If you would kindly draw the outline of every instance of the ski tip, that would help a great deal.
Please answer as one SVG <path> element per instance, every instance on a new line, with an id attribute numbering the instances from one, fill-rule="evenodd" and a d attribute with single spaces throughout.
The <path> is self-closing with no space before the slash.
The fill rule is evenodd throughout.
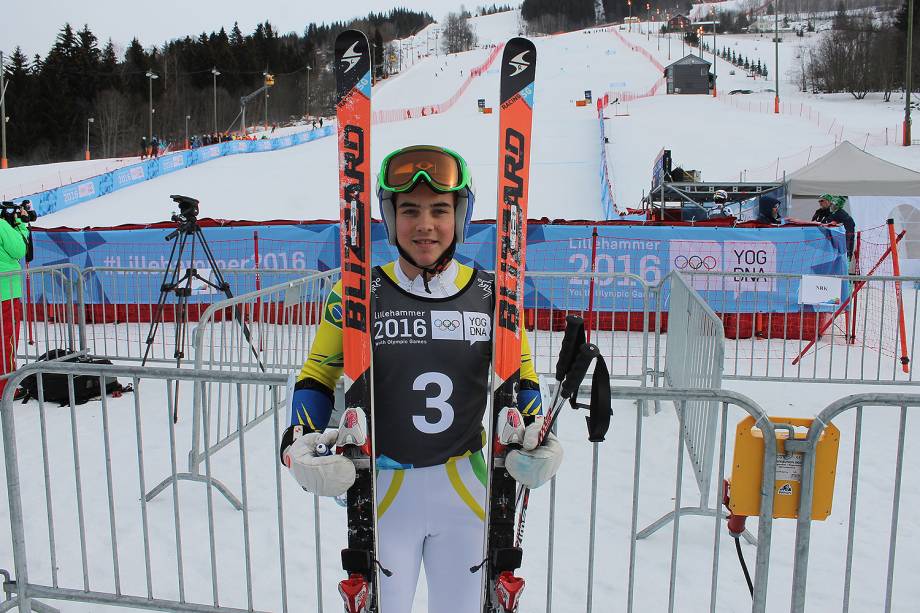
<path id="1" fill-rule="evenodd" d="M 501 68 L 502 72 L 501 85 L 501 103 L 503 104 L 534 83 L 537 57 L 535 45 L 531 40 L 520 37 L 514 37 L 506 43 L 503 53 Z"/>
<path id="2" fill-rule="evenodd" d="M 346 95 L 365 77 L 369 75 L 371 68 L 370 48 L 367 37 L 363 32 L 356 30 L 345 30 L 336 37 L 335 46 L 335 71 L 337 87 L 337 99 L 341 100 Z"/>

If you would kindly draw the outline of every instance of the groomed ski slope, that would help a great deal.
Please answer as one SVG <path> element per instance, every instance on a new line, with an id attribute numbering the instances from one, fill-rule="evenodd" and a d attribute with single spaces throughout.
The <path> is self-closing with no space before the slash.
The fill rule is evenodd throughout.
<path id="1" fill-rule="evenodd" d="M 608 108 L 607 134 L 611 142 L 608 152 L 615 199 L 620 207 L 635 206 L 649 189 L 652 163 L 660 148 L 671 148 L 674 165 L 701 171 L 703 181 L 781 181 L 785 172 L 792 172 L 832 150 L 842 136 L 862 148 L 866 143 L 866 132 L 872 136 L 865 151 L 915 170 L 920 169 L 920 148 L 877 145 L 887 126 L 892 143 L 901 136 L 893 131 L 903 117 L 903 97 L 899 114 L 896 93 L 887 104 L 876 94 L 858 102 L 848 94 L 820 95 L 797 92 L 796 56 L 817 44 L 820 34 L 801 39 L 786 33 L 780 47 L 780 95 L 784 105 L 820 113 L 820 124 L 795 115 L 773 115 L 775 62 L 771 36 L 717 36 L 716 47 L 735 47 L 736 52 L 761 61 L 768 66 L 769 79 L 747 77 L 744 71 L 717 58 L 719 98 L 700 95 L 659 95 Z M 633 30 L 616 30 L 629 43 L 645 49 L 663 65 L 668 65 L 668 37 L 661 38 L 645 35 L 646 24 L 634 24 Z M 656 73 L 649 59 L 621 44 L 613 43 L 621 58 Z M 682 43 L 675 34 L 671 42 L 671 62 L 682 57 Z M 615 89 L 645 91 L 640 81 Z M 754 93 L 729 95 L 730 90 L 747 89 Z M 703 58 L 712 62 L 712 53 L 705 52 Z M 686 47 L 687 53 L 700 51 Z"/>

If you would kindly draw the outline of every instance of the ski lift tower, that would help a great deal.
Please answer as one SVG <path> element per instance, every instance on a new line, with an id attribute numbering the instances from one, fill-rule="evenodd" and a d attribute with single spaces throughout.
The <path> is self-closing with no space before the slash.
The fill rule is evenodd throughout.
<path id="1" fill-rule="evenodd" d="M 247 95 L 240 98 L 241 110 L 241 131 L 244 137 L 245 136 L 247 127 L 246 118 L 246 105 L 263 93 L 268 91 L 268 89 L 274 85 L 274 75 L 266 72 L 264 75 L 264 81 L 262 87 Z"/>

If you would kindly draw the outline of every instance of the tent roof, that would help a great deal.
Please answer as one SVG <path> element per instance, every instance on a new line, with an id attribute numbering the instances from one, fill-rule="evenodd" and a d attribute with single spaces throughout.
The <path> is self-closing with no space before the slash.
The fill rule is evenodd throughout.
<path id="1" fill-rule="evenodd" d="M 920 173 L 905 168 L 864 152 L 848 141 L 844 141 L 832 151 L 788 176 L 789 193 L 793 196 L 815 196 L 825 193 L 829 193 L 850 196 L 897 196 L 920 195 Z"/>

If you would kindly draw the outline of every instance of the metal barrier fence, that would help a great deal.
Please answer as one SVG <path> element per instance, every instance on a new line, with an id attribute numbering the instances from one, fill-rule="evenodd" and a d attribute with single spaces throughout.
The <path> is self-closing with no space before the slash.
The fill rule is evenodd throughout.
<path id="1" fill-rule="evenodd" d="M 324 302 L 339 275 L 337 269 L 308 276 L 212 304 L 201 315 L 194 337 L 194 369 L 235 372 L 282 374 L 286 383 L 280 390 L 266 389 L 251 389 L 243 396 L 238 396 L 234 385 L 224 382 L 207 382 L 194 385 L 191 441 L 188 459 L 188 470 L 179 474 L 177 478 L 203 482 L 201 467 L 207 457 L 235 440 L 243 432 L 270 418 L 287 400 L 287 380 L 293 370 L 298 370 L 309 352 L 315 330 L 323 314 Z M 228 487 L 218 480 L 214 480 L 213 485 L 239 509 L 242 504 Z M 169 486 L 169 479 L 165 479 L 152 489 L 148 495 L 150 500 Z M 211 434 L 206 443 L 201 437 L 206 427 Z M 236 411 L 241 403 L 242 411 Z"/>
<path id="2" fill-rule="evenodd" d="M 920 313 L 920 278 L 883 276 L 843 276 L 823 275 L 819 278 L 840 287 L 839 301 L 815 305 L 804 302 L 801 293 L 804 279 L 803 275 L 745 272 L 694 272 L 686 275 L 691 287 L 700 293 L 722 321 L 727 339 L 724 379 L 741 379 L 910 385 L 916 382 L 913 368 L 918 347 L 917 324 Z M 901 358 L 906 355 L 911 360 L 906 373 Z M 853 288 L 862 286 L 854 298 L 847 302 Z M 903 312 L 898 307 L 897 294 L 902 296 Z"/>
<path id="3" fill-rule="evenodd" d="M 76 376 L 131 378 L 136 390 L 119 398 L 106 398 L 81 406 L 52 407 L 41 400 L 23 406 L 12 402 L 12 389 L 6 389 L 0 408 L 16 580 L 3 586 L 16 597 L 0 605 L 0 609 L 52 611 L 36 598 L 175 611 L 289 611 L 289 602 L 313 603 L 316 596 L 286 582 L 288 564 L 308 573 L 314 570 L 306 552 L 300 548 L 303 528 L 284 529 L 283 489 L 276 436 L 281 427 L 277 420 L 254 442 L 240 435 L 237 454 L 227 452 L 205 462 L 206 474 L 234 478 L 242 499 L 242 514 L 214 497 L 212 488 L 185 490 L 177 479 L 177 439 L 190 421 L 173 423 L 173 398 L 177 386 L 187 394 L 195 381 L 230 381 L 239 388 L 271 388 L 276 395 L 286 378 L 280 375 L 198 372 L 185 369 L 50 363 L 23 368 L 12 378 L 13 385 L 32 372 L 42 379 L 54 373 L 66 373 L 72 390 Z M 147 479 L 170 475 L 170 499 L 149 503 L 144 495 Z M 205 421 L 205 440 L 210 435 Z"/>
<path id="4" fill-rule="evenodd" d="M 48 352 L 57 349 L 63 350 L 66 355 L 78 354 L 86 349 L 85 334 L 85 324 L 80 306 L 83 300 L 80 269 L 71 263 L 23 269 L 22 271 L 0 273 L 0 290 L 13 296 L 21 295 L 18 301 L 2 305 L 4 309 L 9 309 L 10 321 L 9 329 L 1 323 L 0 363 L 9 363 L 12 353 L 20 366 L 33 362 Z M 0 373 L 0 379 L 11 376 Z"/>
<path id="5" fill-rule="evenodd" d="M 830 326 L 835 305 L 829 303 L 816 307 L 797 301 L 803 276 L 774 273 L 692 273 L 688 274 L 689 283 L 720 317 L 726 336 L 723 378 L 888 384 L 910 384 L 916 381 L 912 367 L 903 372 L 902 355 L 912 359 L 919 345 L 916 322 L 920 316 L 920 278 L 869 276 L 824 277 L 849 288 L 866 283 Z M 162 269 L 90 268 L 77 275 L 72 264 L 31 269 L 26 275 L 22 327 L 17 354 L 24 364 L 51 349 L 75 349 L 117 361 L 136 362 L 143 355 L 161 284 Z M 593 338 L 605 353 L 613 377 L 659 384 L 672 331 L 668 331 L 668 293 L 662 283 L 650 283 L 638 276 L 620 273 L 528 273 L 538 294 L 526 317 L 538 373 L 550 373 L 567 313 L 584 315 Z M 300 270 L 230 270 L 224 272 L 235 294 L 243 291 L 265 289 L 270 296 L 274 286 L 312 273 Z M 149 361 L 159 364 L 175 364 L 175 300 L 173 296 L 166 304 L 163 320 L 154 337 Z M 193 323 L 204 315 L 207 306 L 225 300 L 222 295 L 198 287 L 188 313 Z M 291 369 L 298 368 L 306 355 L 297 341 L 282 360 Z M 616 293 L 616 310 L 596 308 L 594 298 L 606 296 L 608 306 L 611 293 Z M 903 313 L 895 305 L 898 289 L 902 295 Z M 213 347 L 206 360 L 217 360 L 218 349 Z M 300 334 L 310 326 L 300 326 L 287 333 Z M 192 360 L 190 346 L 184 348 L 185 359 Z M 904 335 L 900 330 L 900 317 L 904 319 Z M 224 342 L 238 342 L 228 335 Z M 272 331 L 283 337 L 280 327 Z"/>
<path id="6" fill-rule="evenodd" d="M 245 388 L 261 388 L 279 403 L 284 374 L 205 371 L 188 369 L 48 363 L 19 370 L 12 383 L 30 374 L 80 376 L 129 378 L 135 393 L 76 406 L 52 407 L 40 400 L 15 406 L 9 389 L 0 404 L 14 574 L 3 586 L 12 599 L 0 604 L 0 610 L 51 611 L 42 599 L 70 601 L 69 611 L 93 610 L 82 603 L 177 611 L 217 612 L 323 610 L 324 601 L 337 608 L 338 551 L 345 543 L 345 512 L 331 500 L 312 497 L 313 517 L 309 517 L 310 498 L 280 468 L 278 440 L 282 425 L 279 411 L 258 427 L 241 429 L 232 444 L 212 452 L 210 419 L 202 419 L 205 487 L 184 488 L 179 478 L 177 441 L 193 427 L 190 420 L 173 421 L 175 390 L 186 407 L 192 386 L 219 383 L 237 386 L 237 419 L 243 419 Z M 596 461 L 592 473 L 586 472 L 588 447 L 566 416 L 559 422 L 568 457 L 552 487 L 535 490 L 528 519 L 529 544 L 523 572 L 533 585 L 524 596 L 532 610 L 681 610 L 767 609 L 775 444 L 773 427 L 758 404 L 729 391 L 614 387 L 615 419 L 607 444 L 594 448 Z M 731 545 L 717 516 L 712 522 L 710 535 L 676 516 L 671 537 L 636 540 L 637 526 L 672 492 L 675 510 L 682 506 L 685 456 L 680 423 L 690 401 L 716 407 L 722 428 L 717 476 L 721 479 L 726 468 L 728 423 L 752 414 L 766 439 L 753 604 L 737 568 L 719 563 Z M 679 421 L 662 421 L 650 436 L 637 402 L 676 402 Z M 584 525 L 584 496 L 590 483 L 605 503 L 582 540 L 576 527 Z M 240 511 L 213 494 L 218 477 L 240 492 Z M 153 501 L 144 496 L 148 480 L 167 476 L 169 495 Z M 571 580 L 575 569 L 584 569 L 586 541 L 591 554 L 585 589 Z M 555 539 L 556 524 L 567 526 L 565 538 Z M 547 536 L 547 550 L 536 547 L 541 532 Z M 536 587 L 546 573 L 546 596 Z"/>
<path id="7" fill-rule="evenodd" d="M 805 611 L 810 554 L 814 543 L 824 556 L 816 569 L 818 578 L 811 596 L 812 610 L 826 609 L 830 605 L 843 611 L 913 611 L 920 596 L 920 588 L 915 580 L 916 550 L 920 529 L 911 512 L 916 508 L 920 476 L 916 470 L 920 454 L 915 442 L 906 440 L 913 429 L 907 424 L 908 408 L 914 415 L 920 408 L 920 394 L 865 393 L 848 396 L 831 404 L 816 417 L 805 440 L 786 441 L 787 452 L 802 453 L 802 488 L 796 527 L 795 556 L 791 606 L 792 613 Z M 817 480 L 829 477 L 816 471 L 816 458 L 819 441 L 827 426 L 837 421 L 843 432 L 853 427 L 850 474 L 846 475 L 845 463 L 838 459 L 836 476 L 849 478 L 847 520 L 815 524 L 811 518 Z M 835 488 L 837 496 L 846 495 L 844 479 L 838 479 Z M 901 565 L 895 564 L 898 541 L 908 548 L 900 557 Z M 867 503 L 858 507 L 860 489 L 869 489 Z M 900 408 L 896 420 L 881 407 Z M 898 568 L 901 572 L 897 592 L 894 579 Z M 828 569 L 829 558 L 839 563 Z M 842 576 L 842 590 L 834 590 Z M 902 519 L 902 494 L 906 502 Z M 834 551 L 829 557 L 825 550 Z"/>
<path id="8" fill-rule="evenodd" d="M 90 267 L 83 270 L 82 276 L 85 298 L 84 307 L 87 324 L 87 349 L 93 354 L 115 360 L 130 362 L 140 361 L 146 350 L 151 324 L 156 318 L 157 306 L 164 277 L 163 268 Z M 221 271 L 232 292 L 239 295 L 308 275 L 311 271 L 292 269 L 229 269 Z M 178 310 L 175 294 L 170 294 L 165 301 L 159 325 L 153 336 L 148 361 L 154 364 L 174 364 L 176 348 L 176 325 Z M 200 282 L 194 282 L 187 309 L 188 321 L 195 323 L 212 303 L 226 300 L 224 294 Z M 187 334 L 182 349 L 186 359 L 192 360 L 191 334 Z M 198 268 L 198 273 L 209 280 L 214 272 Z"/>
<path id="9" fill-rule="evenodd" d="M 665 356 L 663 378 L 666 387 L 675 388 L 721 390 L 725 339 L 722 323 L 716 314 L 680 273 L 670 273 L 662 282 L 670 285 L 668 311 L 668 350 Z M 709 497 L 718 421 L 717 407 L 713 403 L 687 402 L 682 415 L 681 424 L 683 440 L 694 471 L 700 498 L 698 506 L 681 508 L 667 514 L 640 532 L 638 538 L 645 538 L 679 515 L 720 515 L 718 508 L 710 508 Z"/>
<path id="10" fill-rule="evenodd" d="M 290 374 L 300 370 L 309 352 L 316 327 L 324 316 L 324 303 L 339 274 L 337 269 L 308 276 L 212 304 L 200 316 L 194 339 L 195 368 L 249 372 L 260 371 Z M 655 300 L 653 288 L 634 275 L 607 275 L 596 282 L 602 287 L 614 282 L 630 286 L 635 293 L 629 309 L 606 318 L 593 316 L 592 339 L 609 358 L 613 379 L 637 379 L 645 387 L 650 371 L 650 359 L 655 345 L 652 333 L 655 318 L 649 316 Z M 276 408 L 259 395 L 244 399 L 244 421 L 235 420 L 235 407 L 227 402 L 230 392 L 224 384 L 204 384 L 196 389 L 193 419 L 197 425 L 203 417 L 202 404 L 208 403 L 213 436 L 211 449 L 203 451 L 199 427 L 193 431 L 187 472 L 181 473 L 178 478 L 201 481 L 201 464 L 206 453 L 212 453 L 233 440 L 241 430 L 255 426 Z M 533 359 L 537 373 L 553 372 L 566 314 L 584 314 L 583 296 L 570 297 L 570 273 L 536 273 L 530 276 L 548 301 L 547 308 L 529 311 L 527 318 Z M 235 506 L 240 503 L 229 489 L 217 481 L 215 485 Z M 591 274 L 575 275 L 587 292 Z M 163 491 L 168 484 L 162 481 L 149 493 L 151 498 Z M 341 389 L 337 389 L 338 402 L 342 399 Z M 569 302 L 578 308 L 565 308 Z"/>

